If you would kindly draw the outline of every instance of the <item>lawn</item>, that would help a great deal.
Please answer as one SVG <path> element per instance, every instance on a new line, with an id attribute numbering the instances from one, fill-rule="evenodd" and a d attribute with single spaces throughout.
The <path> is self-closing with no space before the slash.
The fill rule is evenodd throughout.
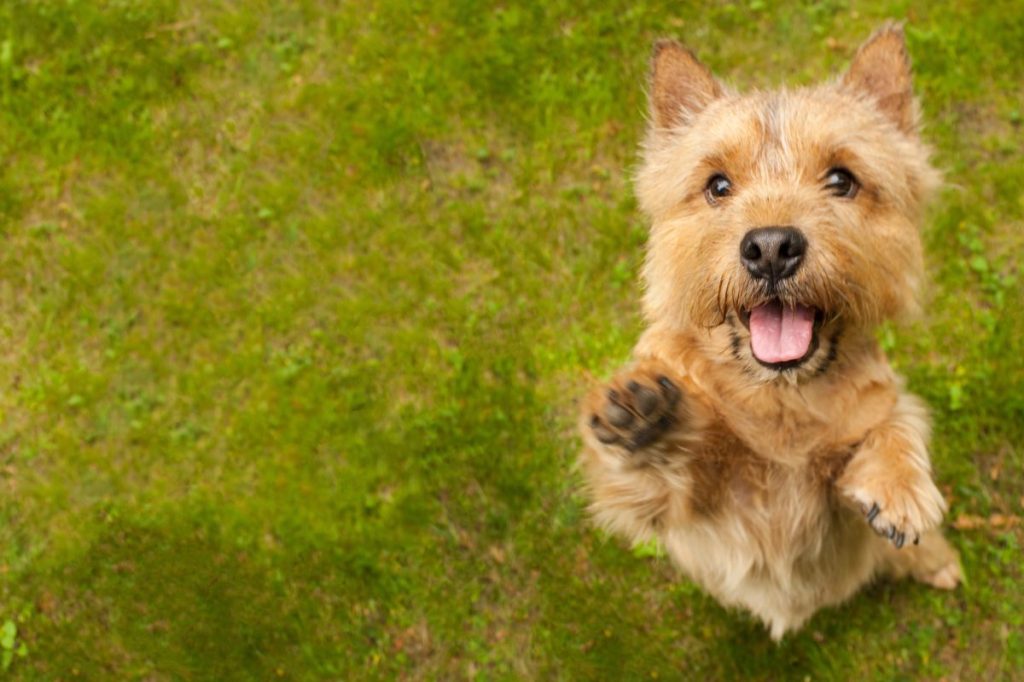
<path id="1" fill-rule="evenodd" d="M 1024 678 L 1024 272 L 1024 14 L 1017 0 L 864 3 L 514 2 L 97 2 L 13 1 L 0 4 L 0 387 L 0 664 L 12 679 L 266 680 L 271 679 L 999 679 Z M 631 548 L 589 526 L 575 471 L 575 404 L 588 385 L 625 361 L 641 328 L 637 274 L 646 232 L 629 184 L 645 110 L 644 81 L 651 41 L 666 34 L 687 41 L 725 79 L 740 87 L 812 83 L 844 67 L 860 41 L 887 17 L 905 18 L 928 140 L 948 181 L 924 228 L 931 282 L 922 319 L 878 330 L 882 344 L 935 414 L 934 459 L 970 582 L 953 594 L 909 584 L 878 584 L 776 646 L 748 616 L 723 609 L 675 573 L 654 547 Z"/>

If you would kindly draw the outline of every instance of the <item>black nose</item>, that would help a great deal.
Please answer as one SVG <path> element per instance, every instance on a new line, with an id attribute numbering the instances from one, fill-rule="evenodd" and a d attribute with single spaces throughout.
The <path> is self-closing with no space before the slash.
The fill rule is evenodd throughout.
<path id="1" fill-rule="evenodd" d="M 741 261 L 754 278 L 767 279 L 773 283 L 791 276 L 796 272 L 804 256 L 807 246 L 807 240 L 800 231 L 792 227 L 765 227 L 749 230 L 740 243 L 740 253 Z"/>

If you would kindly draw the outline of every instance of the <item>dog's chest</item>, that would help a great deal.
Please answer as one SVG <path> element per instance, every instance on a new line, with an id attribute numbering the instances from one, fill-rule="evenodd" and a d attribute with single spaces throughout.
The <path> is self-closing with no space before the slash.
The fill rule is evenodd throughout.
<path id="1" fill-rule="evenodd" d="M 789 466 L 751 456 L 740 455 L 717 467 L 718 478 L 713 505 L 699 513 L 692 524 L 672 530 L 673 538 L 666 539 L 677 562 L 695 577 L 736 584 L 749 580 L 786 583 L 792 580 L 794 572 L 812 571 L 822 555 L 831 551 L 841 536 L 842 512 L 835 503 L 827 473 L 818 466 Z"/>
<path id="2" fill-rule="evenodd" d="M 735 536 L 738 542 L 760 549 L 767 554 L 800 553 L 802 547 L 813 540 L 814 536 L 826 531 L 831 517 L 831 496 L 828 483 L 820 478 L 815 470 L 809 467 L 794 468 L 766 462 L 735 468 L 724 483 L 720 512 L 707 520 L 727 536 Z"/>

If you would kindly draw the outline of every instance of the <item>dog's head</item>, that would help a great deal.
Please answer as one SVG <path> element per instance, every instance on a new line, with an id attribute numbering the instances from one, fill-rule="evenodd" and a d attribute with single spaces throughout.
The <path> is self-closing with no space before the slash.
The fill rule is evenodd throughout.
<path id="1" fill-rule="evenodd" d="M 922 272 L 922 250 L 918 227 L 925 199 L 939 181 L 917 132 L 917 109 L 911 87 L 910 67 L 901 28 L 889 25 L 872 36 L 857 53 L 849 70 L 836 81 L 810 88 L 737 94 L 722 86 L 691 52 L 674 42 L 660 42 L 655 46 L 650 87 L 650 127 L 636 184 L 640 205 L 653 221 L 645 269 L 645 311 L 652 321 L 685 328 L 730 326 L 732 355 L 769 378 L 786 372 L 791 376 L 820 371 L 834 353 L 841 330 L 865 330 L 913 309 Z"/>

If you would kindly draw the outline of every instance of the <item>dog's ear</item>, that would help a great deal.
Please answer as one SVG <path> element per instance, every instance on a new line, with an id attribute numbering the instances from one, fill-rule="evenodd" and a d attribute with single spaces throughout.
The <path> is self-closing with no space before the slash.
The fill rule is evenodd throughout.
<path id="1" fill-rule="evenodd" d="M 917 129 L 917 110 L 912 88 L 911 64 L 906 48 L 903 30 L 899 24 L 889 24 L 879 29 L 860 47 L 842 81 L 843 85 L 871 96 L 876 102 L 880 110 L 905 132 L 912 133 Z"/>
<path id="2" fill-rule="evenodd" d="M 658 130 L 686 124 L 711 102 L 723 94 L 723 90 L 708 68 L 701 63 L 692 52 L 675 41 L 666 39 L 655 42 L 651 63 L 649 102 L 653 126 Z"/>

